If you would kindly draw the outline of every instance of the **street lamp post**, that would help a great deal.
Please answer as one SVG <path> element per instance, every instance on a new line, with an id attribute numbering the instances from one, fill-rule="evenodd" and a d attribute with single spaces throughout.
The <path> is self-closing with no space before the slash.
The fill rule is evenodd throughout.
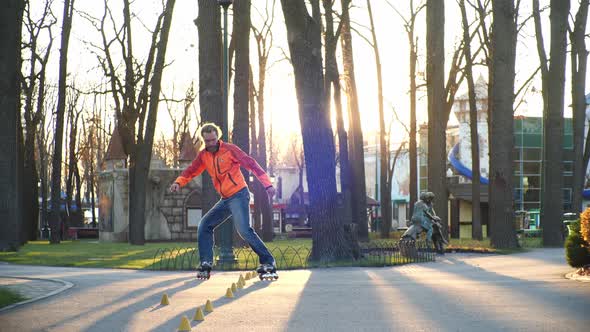
<path id="1" fill-rule="evenodd" d="M 223 134 L 222 138 L 225 142 L 229 141 L 228 124 L 228 101 L 229 79 L 228 39 L 228 8 L 233 2 L 233 0 L 218 0 L 218 4 L 223 8 L 223 96 L 222 101 L 223 107 L 222 122 L 221 127 Z M 237 262 L 233 253 L 232 243 L 233 231 L 233 222 L 225 222 L 220 227 L 220 252 L 218 264 L 223 265 L 232 265 Z"/>

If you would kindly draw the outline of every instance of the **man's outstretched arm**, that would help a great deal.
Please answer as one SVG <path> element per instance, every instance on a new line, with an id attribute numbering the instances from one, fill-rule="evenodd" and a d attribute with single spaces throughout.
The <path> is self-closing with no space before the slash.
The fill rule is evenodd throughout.
<path id="1" fill-rule="evenodd" d="M 201 158 L 202 150 L 193 161 L 189 167 L 188 166 L 174 182 L 177 183 L 182 187 L 186 185 L 189 182 L 195 177 L 199 175 L 205 170 L 205 166 Z"/>
<path id="2" fill-rule="evenodd" d="M 272 187 L 272 183 L 268 175 L 260 165 L 256 161 L 256 160 L 247 154 L 235 145 L 231 144 L 224 144 L 230 151 L 234 157 L 240 164 L 243 167 L 254 174 L 256 177 L 266 189 Z"/>

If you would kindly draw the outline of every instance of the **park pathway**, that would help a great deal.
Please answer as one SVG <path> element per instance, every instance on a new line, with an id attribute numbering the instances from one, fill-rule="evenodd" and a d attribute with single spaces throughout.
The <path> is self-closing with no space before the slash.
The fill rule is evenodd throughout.
<path id="1" fill-rule="evenodd" d="M 279 280 L 273 283 L 249 280 L 233 299 L 225 298 L 226 289 L 237 280 L 240 272 L 218 272 L 207 282 L 195 280 L 194 273 L 45 267 L 0 264 L 0 276 L 57 279 L 74 285 L 59 294 L 0 313 L 0 331 L 175 331 L 183 315 L 192 318 L 197 306 L 203 306 L 208 298 L 213 302 L 214 311 L 206 315 L 203 322 L 192 322 L 192 331 L 464 331 L 588 331 L 590 324 L 590 284 L 563 278 L 572 269 L 565 263 L 562 249 L 537 249 L 530 252 L 511 255 L 451 254 L 437 258 L 437 262 L 380 268 L 339 268 L 281 271 Z M 159 302 L 164 291 L 169 295 L 171 304 L 160 307 Z"/>

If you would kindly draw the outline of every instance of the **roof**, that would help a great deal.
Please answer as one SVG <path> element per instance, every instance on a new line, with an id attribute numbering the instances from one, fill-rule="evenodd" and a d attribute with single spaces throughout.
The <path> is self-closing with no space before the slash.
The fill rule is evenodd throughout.
<path id="1" fill-rule="evenodd" d="M 190 134 L 185 132 L 182 136 L 181 144 L 181 148 L 180 155 L 178 161 L 191 161 L 195 159 L 197 155 L 197 151 L 196 147 L 193 142 L 192 138 Z"/>
<path id="2" fill-rule="evenodd" d="M 476 99 L 487 99 L 488 97 L 488 85 L 484 78 L 480 75 L 475 84 Z M 466 92 L 454 99 L 457 101 L 464 101 L 469 99 L 469 95 L 468 92 Z"/>
<path id="3" fill-rule="evenodd" d="M 451 182 L 448 186 L 449 191 L 453 198 L 465 201 L 472 202 L 472 192 L 471 183 L 467 183 L 453 184 Z M 488 203 L 488 185 L 480 184 L 480 203 Z"/>
<path id="4" fill-rule="evenodd" d="M 366 196 L 367 206 L 379 206 L 380 204 L 379 202 L 369 196 Z M 304 199 L 305 205 L 309 205 L 309 194 L 308 192 L 304 192 L 303 197 L 304 195 Z M 340 198 L 342 197 L 342 193 L 337 193 L 339 199 Z M 292 195 L 292 196 L 297 194 L 297 191 L 295 191 Z"/>
<path id="5" fill-rule="evenodd" d="M 106 154 L 104 160 L 126 160 L 127 156 L 124 150 L 123 145 L 122 139 L 117 126 L 115 126 L 108 146 Z"/>

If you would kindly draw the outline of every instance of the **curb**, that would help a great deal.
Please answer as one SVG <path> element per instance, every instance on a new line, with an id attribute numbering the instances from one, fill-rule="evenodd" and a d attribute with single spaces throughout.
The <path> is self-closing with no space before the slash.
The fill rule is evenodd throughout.
<path id="1" fill-rule="evenodd" d="M 582 276 L 578 275 L 575 271 L 573 272 L 572 272 L 565 274 L 565 278 L 576 281 L 581 282 L 590 283 L 590 276 Z"/>
<path id="2" fill-rule="evenodd" d="M 29 299 L 9 305 L 0 309 L 0 313 L 7 311 L 16 307 L 37 301 L 41 300 L 46 298 L 60 293 L 74 286 L 74 284 L 70 282 L 59 279 L 43 278 L 39 278 L 21 277 L 0 275 L 0 278 L 7 278 L 18 279 L 33 280 L 48 281 L 58 283 L 63 285 L 63 286 L 55 290 L 41 296 L 35 298 Z"/>

